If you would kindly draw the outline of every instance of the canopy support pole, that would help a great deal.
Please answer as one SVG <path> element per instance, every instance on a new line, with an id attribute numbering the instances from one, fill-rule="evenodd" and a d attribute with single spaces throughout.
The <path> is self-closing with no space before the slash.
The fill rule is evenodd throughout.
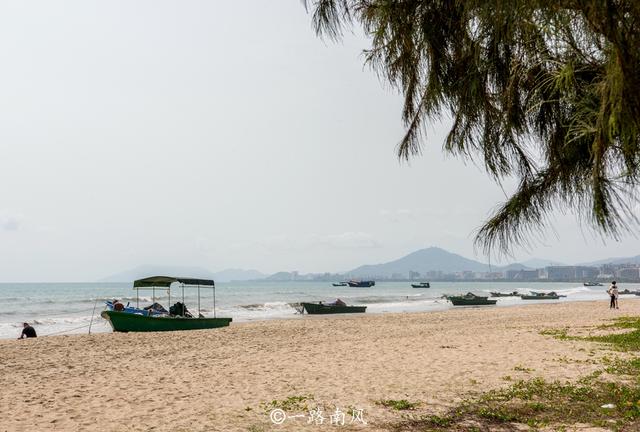
<path id="1" fill-rule="evenodd" d="M 182 301 L 183 307 L 182 305 L 183 311 L 184 312 L 185 304 L 184 295 L 184 285 L 182 282 L 181 286 L 182 288 Z M 182 316 L 184 316 L 184 313 L 183 314 Z"/>
<path id="2" fill-rule="evenodd" d="M 197 286 L 198 290 L 198 318 L 200 315 L 200 308 L 201 310 L 200 305 L 200 285 Z"/>
<path id="3" fill-rule="evenodd" d="M 139 288 L 136 288 L 136 308 L 139 309 Z"/>
<path id="4" fill-rule="evenodd" d="M 213 300 L 214 318 L 216 318 L 216 293 L 215 284 L 213 287 Z"/>

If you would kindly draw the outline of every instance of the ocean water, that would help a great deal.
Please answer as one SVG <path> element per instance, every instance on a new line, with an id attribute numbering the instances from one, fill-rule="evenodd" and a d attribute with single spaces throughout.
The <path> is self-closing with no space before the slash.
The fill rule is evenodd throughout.
<path id="1" fill-rule="evenodd" d="M 331 301 L 339 297 L 348 304 L 368 305 L 367 313 L 411 312 L 445 310 L 453 306 L 441 296 L 470 292 L 488 295 L 489 291 L 510 292 L 516 290 L 524 294 L 531 290 L 541 292 L 555 291 L 568 296 L 555 301 L 524 301 L 517 297 L 498 298 L 497 307 L 503 307 L 523 304 L 594 300 L 607 301 L 606 287 L 585 287 L 578 283 L 470 282 L 433 282 L 430 289 L 413 289 L 408 282 L 379 282 L 372 288 L 333 287 L 330 282 L 286 282 L 250 282 L 218 283 L 216 289 L 216 315 L 223 317 L 232 317 L 235 322 L 242 322 L 280 318 L 305 319 L 297 312 L 296 303 L 314 301 Z M 0 283 L 0 338 L 14 338 L 20 335 L 23 321 L 31 323 L 40 336 L 61 334 L 88 333 L 91 324 L 91 332 L 111 332 L 110 326 L 100 316 L 105 300 L 116 298 L 125 303 L 136 304 L 136 292 L 128 283 Z M 201 288 L 201 313 L 206 316 L 213 316 L 213 298 L 211 289 Z M 185 303 L 191 312 L 197 311 L 197 289 L 185 289 Z M 153 294 L 152 290 L 140 290 L 140 307 L 151 303 Z M 168 298 L 165 290 L 157 289 L 154 298 L 168 309 Z M 182 293 L 179 288 L 173 288 L 171 303 L 182 299 Z M 640 284 L 621 284 L 620 289 L 640 290 Z M 621 296 L 621 305 L 628 300 L 640 300 L 639 296 Z"/>

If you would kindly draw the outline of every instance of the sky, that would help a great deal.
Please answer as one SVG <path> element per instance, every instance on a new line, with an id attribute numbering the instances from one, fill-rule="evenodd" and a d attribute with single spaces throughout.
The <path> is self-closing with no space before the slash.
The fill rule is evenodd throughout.
<path id="1" fill-rule="evenodd" d="M 0 281 L 92 281 L 141 265 L 200 266 L 216 272 L 230 267 L 263 271 L 335 272 L 391 260 L 423 247 L 437 246 L 470 258 L 487 261 L 473 246 L 474 232 L 505 196 L 505 192 L 475 165 L 444 154 L 441 149 L 448 125 L 446 120 L 429 125 L 423 153 L 408 163 L 397 160 L 396 146 L 403 133 L 400 95 L 383 83 L 363 62 L 362 50 L 370 45 L 361 34 L 349 34 L 341 44 L 324 41 L 314 34 L 310 17 L 298 0 L 204 1 L 147 0 L 0 2 L 0 194 Z M 556 215 L 550 235 L 527 250 L 517 250 L 507 262 L 537 257 L 571 263 L 638 254 L 638 238 L 606 242 L 580 227 L 572 215 Z"/>

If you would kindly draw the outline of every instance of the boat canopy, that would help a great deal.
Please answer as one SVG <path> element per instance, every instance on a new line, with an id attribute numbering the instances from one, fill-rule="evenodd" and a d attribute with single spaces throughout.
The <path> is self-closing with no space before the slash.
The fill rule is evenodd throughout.
<path id="1" fill-rule="evenodd" d="M 191 278 L 160 276 L 154 276 L 134 281 L 134 288 L 169 287 L 173 283 L 178 282 L 184 285 L 205 286 L 215 287 L 214 280 Z"/>

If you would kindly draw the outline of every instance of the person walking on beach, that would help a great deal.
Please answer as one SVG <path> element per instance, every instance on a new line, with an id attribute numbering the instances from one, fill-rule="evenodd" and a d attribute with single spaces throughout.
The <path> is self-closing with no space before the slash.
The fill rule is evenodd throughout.
<path id="1" fill-rule="evenodd" d="M 25 322 L 24 324 L 23 322 L 23 329 L 21 335 L 18 339 L 37 337 L 37 335 L 35 329 Z"/>
<path id="2" fill-rule="evenodd" d="M 618 300 L 619 292 L 616 283 L 616 281 L 612 281 L 611 285 L 607 291 L 610 296 L 610 309 L 614 309 L 612 308 L 618 309 Z"/>

